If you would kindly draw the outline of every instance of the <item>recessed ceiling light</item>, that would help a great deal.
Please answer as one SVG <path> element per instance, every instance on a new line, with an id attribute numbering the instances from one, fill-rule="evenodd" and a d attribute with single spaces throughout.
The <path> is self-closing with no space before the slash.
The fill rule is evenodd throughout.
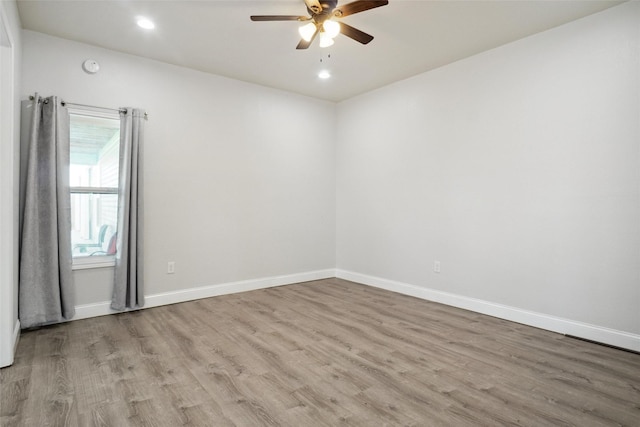
<path id="1" fill-rule="evenodd" d="M 146 18 L 142 18 L 142 17 L 137 19 L 137 25 L 145 29 L 153 29 L 155 28 L 155 24 L 150 20 Z"/>
<path id="2" fill-rule="evenodd" d="M 318 77 L 322 79 L 327 79 L 331 77 L 331 75 L 328 70 L 323 70 L 318 73 Z"/>

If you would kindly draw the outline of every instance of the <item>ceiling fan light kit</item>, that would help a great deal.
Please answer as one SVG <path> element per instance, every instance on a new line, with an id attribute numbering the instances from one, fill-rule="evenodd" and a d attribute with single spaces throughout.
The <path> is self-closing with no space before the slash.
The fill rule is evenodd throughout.
<path id="1" fill-rule="evenodd" d="M 315 24 L 310 22 L 298 28 L 299 33 L 303 40 L 310 42 L 315 34 L 317 30 L 317 28 Z"/>
<path id="2" fill-rule="evenodd" d="M 297 29 L 302 39 L 295 49 L 307 49 L 319 34 L 319 47 L 327 47 L 334 44 L 334 39 L 338 34 L 342 34 L 362 44 L 368 44 L 374 37 L 344 23 L 340 23 L 336 20 L 357 13 L 387 5 L 389 0 L 358 0 L 339 7 L 337 6 L 338 0 L 304 0 L 309 16 L 275 15 L 254 15 L 250 17 L 252 21 L 289 21 L 308 22 Z"/>
<path id="3" fill-rule="evenodd" d="M 329 37 L 333 39 L 334 38 L 340 33 L 340 24 L 336 21 L 330 20 L 326 20 L 323 24 L 323 29 L 325 34 Z"/>
<path id="4" fill-rule="evenodd" d="M 334 40 L 325 32 L 321 32 L 320 34 L 320 38 L 319 45 L 321 48 L 332 46 L 334 44 Z"/>

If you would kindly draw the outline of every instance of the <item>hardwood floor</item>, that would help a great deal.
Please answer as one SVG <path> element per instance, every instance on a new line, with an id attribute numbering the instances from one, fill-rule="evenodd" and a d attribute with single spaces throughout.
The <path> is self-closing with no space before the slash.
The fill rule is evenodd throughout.
<path id="1" fill-rule="evenodd" d="M 356 426 L 411 425 L 420 426 L 513 425 L 640 426 L 640 356 L 506 321 L 337 279 L 330 279 L 207 299 L 69 323 L 23 332 L 14 366 L 1 370 L 1 426 L 324 426 L 347 425 Z"/>

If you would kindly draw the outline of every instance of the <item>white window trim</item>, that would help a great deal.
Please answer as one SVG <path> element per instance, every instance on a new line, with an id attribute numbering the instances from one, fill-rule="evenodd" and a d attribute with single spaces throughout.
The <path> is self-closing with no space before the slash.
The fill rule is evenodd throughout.
<path id="1" fill-rule="evenodd" d="M 70 187 L 70 192 L 73 194 L 118 194 L 118 188 L 108 187 L 74 187 Z"/>
<path id="2" fill-rule="evenodd" d="M 101 255 L 99 256 L 92 256 L 74 257 L 73 259 L 72 270 L 79 270 L 99 268 L 115 267 L 115 256 L 111 255 Z"/>

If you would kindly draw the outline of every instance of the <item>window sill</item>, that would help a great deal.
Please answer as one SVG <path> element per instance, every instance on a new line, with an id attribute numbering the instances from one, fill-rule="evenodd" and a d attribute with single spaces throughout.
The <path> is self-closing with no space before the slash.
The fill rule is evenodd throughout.
<path id="1" fill-rule="evenodd" d="M 73 258 L 72 270 L 78 270 L 98 268 L 115 267 L 115 256 L 87 256 L 85 257 L 79 257 Z"/>

